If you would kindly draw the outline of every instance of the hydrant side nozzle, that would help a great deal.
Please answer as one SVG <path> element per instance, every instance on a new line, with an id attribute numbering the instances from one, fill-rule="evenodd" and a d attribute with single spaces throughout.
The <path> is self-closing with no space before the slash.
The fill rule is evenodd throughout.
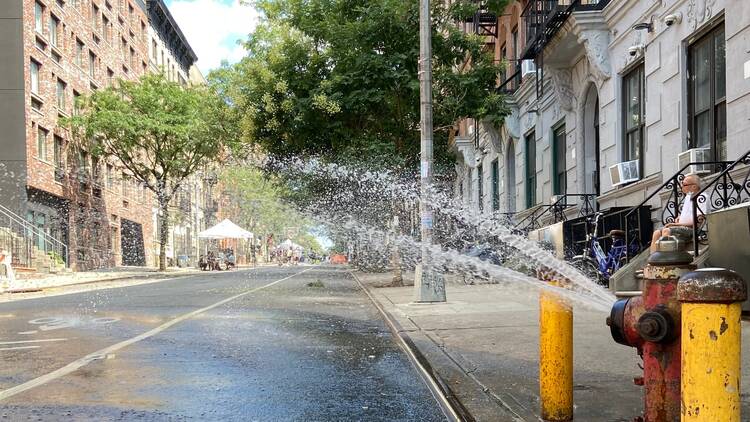
<path id="1" fill-rule="evenodd" d="M 678 330 L 674 319 L 668 310 L 663 306 L 658 306 L 656 309 L 646 312 L 639 317 L 636 328 L 641 337 L 646 341 L 657 343 L 668 343 L 677 338 Z"/>
<path id="2" fill-rule="evenodd" d="M 720 268 L 706 268 L 687 273 L 681 277 L 677 286 L 677 297 L 680 302 L 705 303 L 727 303 L 744 302 L 748 296 L 746 283 L 739 274 L 731 270 Z"/>

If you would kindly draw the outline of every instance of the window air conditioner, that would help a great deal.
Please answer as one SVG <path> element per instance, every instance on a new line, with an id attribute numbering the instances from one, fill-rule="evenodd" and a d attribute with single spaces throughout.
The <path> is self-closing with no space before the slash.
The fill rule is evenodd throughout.
<path id="1" fill-rule="evenodd" d="M 640 179 L 639 172 L 639 160 L 634 160 L 632 161 L 622 162 L 612 166 L 609 168 L 612 185 L 613 187 L 622 185 L 639 180 Z"/>
<path id="2" fill-rule="evenodd" d="M 683 152 L 678 155 L 678 168 L 681 169 L 692 162 L 707 162 L 711 161 L 709 148 L 694 148 Z M 690 173 L 702 174 L 711 173 L 711 164 L 695 164 L 688 167 L 687 171 Z"/>
<path id="3" fill-rule="evenodd" d="M 522 78 L 531 73 L 535 73 L 536 71 L 535 65 L 533 60 L 529 59 L 521 61 L 521 74 Z"/>

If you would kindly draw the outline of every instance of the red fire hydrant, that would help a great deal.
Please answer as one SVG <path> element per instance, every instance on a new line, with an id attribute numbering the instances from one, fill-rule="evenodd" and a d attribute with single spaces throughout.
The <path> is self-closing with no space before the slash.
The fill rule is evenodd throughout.
<path id="1" fill-rule="evenodd" d="M 657 250 L 649 257 L 648 264 L 644 269 L 642 296 L 622 299 L 615 303 L 607 320 L 613 339 L 618 343 L 636 348 L 643 361 L 643 377 L 634 379 L 635 384 L 644 385 L 644 416 L 635 418 L 636 421 L 655 422 L 679 422 L 681 406 L 680 397 L 681 355 L 680 342 L 680 304 L 677 299 L 676 290 L 679 277 L 695 268 L 692 264 L 693 257 L 685 251 L 680 250 L 678 240 L 673 237 L 664 237 L 657 242 Z"/>

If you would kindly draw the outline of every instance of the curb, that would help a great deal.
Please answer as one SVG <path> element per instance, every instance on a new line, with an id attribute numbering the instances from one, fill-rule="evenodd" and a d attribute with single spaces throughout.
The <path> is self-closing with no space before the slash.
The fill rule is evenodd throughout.
<path id="1" fill-rule="evenodd" d="M 0 295 L 39 292 L 53 289 L 92 284 L 113 282 L 127 280 L 140 280 L 163 279 L 163 280 L 195 276 L 201 275 L 212 276 L 216 274 L 223 274 L 227 272 L 217 272 L 196 270 L 189 272 L 177 273 L 163 272 L 165 273 L 155 272 L 150 272 L 142 274 L 124 276 L 102 279 L 97 279 L 57 285 L 53 285 L 42 287 L 23 287 L 15 289 L 1 290 Z M 264 266 L 257 266 L 255 267 L 238 267 L 237 270 L 252 270 Z"/>
<path id="2" fill-rule="evenodd" d="M 429 389 L 441 408 L 444 414 L 449 420 L 463 422 L 472 422 L 477 421 L 459 400 L 448 385 L 432 367 L 427 359 L 416 346 L 411 338 L 401 326 L 395 318 L 390 315 L 374 297 L 370 291 L 353 272 L 349 269 L 349 273 L 379 312 L 398 344 L 402 349 Z"/>
<path id="3" fill-rule="evenodd" d="M 9 289 L 2 292 L 3 294 L 8 293 L 12 294 L 15 293 L 22 293 L 32 291 L 36 292 L 41 291 L 58 288 L 83 285 L 136 279 L 141 279 L 145 280 L 159 278 L 177 278 L 196 275 L 200 273 L 173 274 L 163 273 L 154 273 L 152 274 L 147 274 L 133 275 L 101 279 L 97 279 L 57 285 L 53 285 L 42 287 L 29 287 L 14 289 Z"/>

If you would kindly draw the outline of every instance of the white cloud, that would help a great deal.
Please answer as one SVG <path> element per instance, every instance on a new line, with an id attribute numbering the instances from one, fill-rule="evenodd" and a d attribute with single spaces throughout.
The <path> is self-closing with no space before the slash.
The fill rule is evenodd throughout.
<path id="1" fill-rule="evenodd" d="M 245 54 L 244 48 L 236 43 L 237 40 L 245 40 L 248 34 L 253 31 L 258 21 L 258 12 L 250 6 L 240 4 L 240 0 L 172 0 L 169 4 L 170 11 L 185 35 L 198 57 L 197 65 L 204 74 L 220 65 L 222 60 L 227 60 L 231 63 L 240 60 Z"/>

